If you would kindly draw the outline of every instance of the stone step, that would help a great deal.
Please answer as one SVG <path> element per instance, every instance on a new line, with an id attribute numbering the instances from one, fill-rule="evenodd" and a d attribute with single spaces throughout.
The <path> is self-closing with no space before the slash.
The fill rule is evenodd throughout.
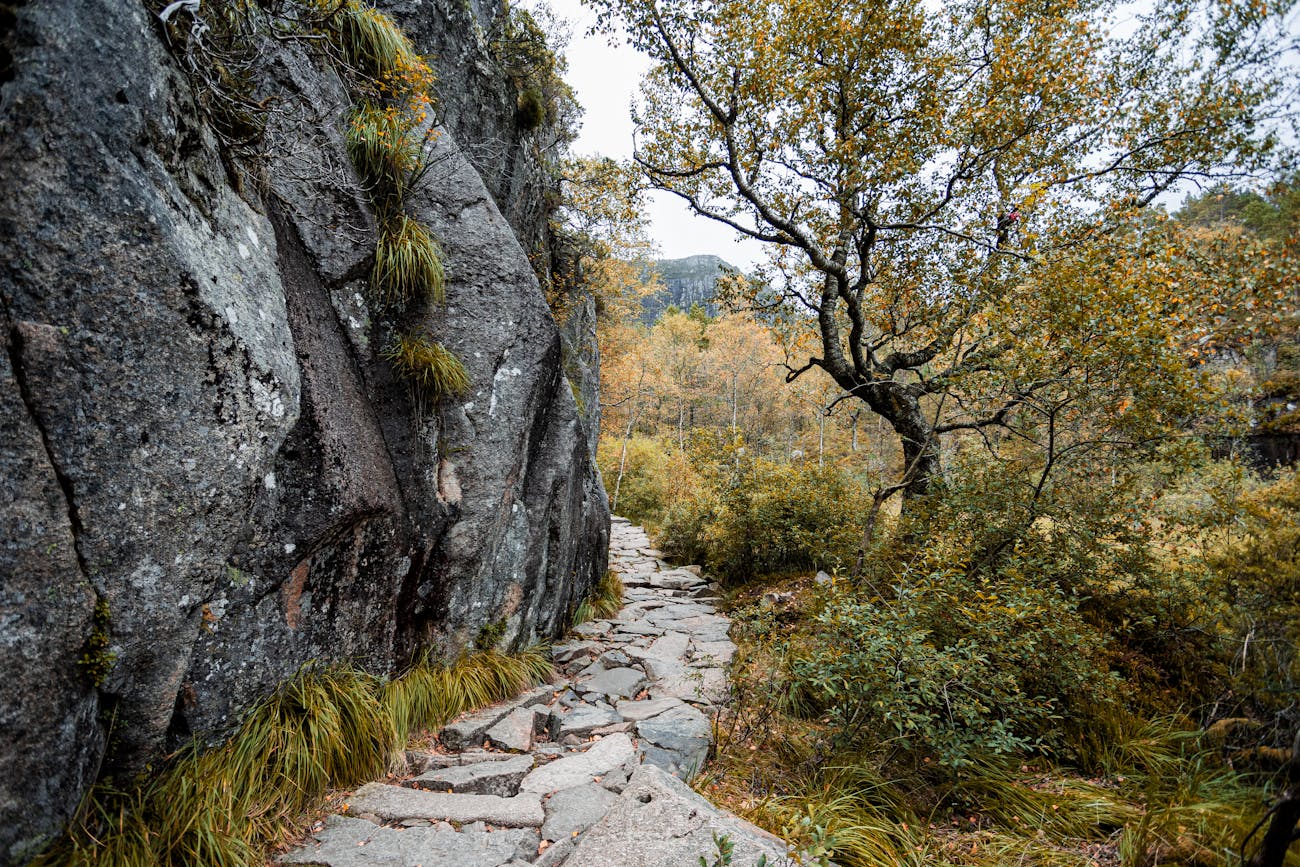
<path id="1" fill-rule="evenodd" d="M 387 823 L 416 819 L 462 823 L 482 822 L 506 828 L 536 828 L 541 826 L 545 819 L 539 794 L 535 791 L 524 791 L 513 797 L 471 794 L 451 794 L 427 791 L 383 783 L 370 783 L 362 786 L 347 800 L 346 815 L 374 819 Z M 535 770 L 523 778 L 524 782 L 539 771 Z"/>
<path id="2" fill-rule="evenodd" d="M 511 757 L 503 761 L 490 761 L 431 770 L 403 783 L 408 787 L 447 793 L 493 795 L 504 797 L 512 797 L 518 793 L 520 781 L 535 767 L 536 759 L 530 755 Z"/>
<path id="3" fill-rule="evenodd" d="M 439 738 L 443 745 L 451 750 L 463 750 L 473 746 L 480 746 L 485 738 L 487 731 L 516 709 L 538 703 L 548 703 L 555 692 L 563 688 L 562 684 L 553 684 L 529 690 L 510 700 L 483 710 L 463 716 L 444 727 L 439 733 Z"/>
<path id="4" fill-rule="evenodd" d="M 536 855 L 539 838 L 537 831 L 529 829 L 458 831 L 450 826 L 384 827 L 367 820 L 331 815 L 320 830 L 313 832 L 311 841 L 279 858 L 278 863 L 315 865 L 319 867 L 391 867 L 395 865 L 427 867 L 499 867 L 516 859 L 525 862 Z"/>
<path id="5" fill-rule="evenodd" d="M 616 865 L 635 865 L 639 867 L 670 867 L 713 862 L 717 855 L 714 839 L 725 836 L 734 845 L 729 867 L 755 867 L 762 857 L 770 864 L 785 864 L 789 855 L 788 848 L 781 840 L 749 823 L 718 809 L 683 783 L 657 767 L 643 764 L 633 775 L 623 793 L 602 819 L 580 837 L 573 851 L 564 862 L 565 867 L 612 867 Z"/>
<path id="6" fill-rule="evenodd" d="M 522 782 L 520 787 L 521 793 L 547 793 L 588 784 L 635 758 L 637 751 L 627 734 L 615 734 L 606 737 L 594 744 L 583 753 L 559 759 L 533 770 Z"/>

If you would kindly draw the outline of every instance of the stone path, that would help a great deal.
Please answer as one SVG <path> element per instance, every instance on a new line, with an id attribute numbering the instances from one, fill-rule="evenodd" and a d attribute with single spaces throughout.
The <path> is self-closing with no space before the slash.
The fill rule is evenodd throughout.
<path id="1" fill-rule="evenodd" d="M 787 851 L 782 841 L 711 805 L 684 783 L 705 763 L 712 736 L 711 715 L 729 696 L 726 668 L 737 648 L 728 638 L 729 621 L 714 609 L 716 585 L 707 584 L 698 567 L 671 568 L 641 529 L 616 516 L 611 526 L 611 566 L 625 581 L 624 606 L 613 619 L 593 621 L 573 629 L 573 638 L 552 648 L 559 680 L 491 708 L 458 718 L 440 731 L 438 751 L 408 753 L 409 776 L 399 782 L 367 783 L 348 797 L 343 814 L 326 818 L 307 843 L 283 856 L 280 863 L 337 867 L 695 867 L 702 855 L 711 864 L 718 853 L 713 836 L 728 836 L 734 845 L 731 867 L 751 867 L 764 855 L 779 864 Z"/>

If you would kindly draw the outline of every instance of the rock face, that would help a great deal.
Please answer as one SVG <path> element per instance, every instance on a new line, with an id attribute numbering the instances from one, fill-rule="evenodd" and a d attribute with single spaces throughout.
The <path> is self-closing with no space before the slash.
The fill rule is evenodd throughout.
<path id="1" fill-rule="evenodd" d="M 350 97 L 334 70 L 292 42 L 268 41 L 253 85 L 270 106 L 266 154 L 247 165 L 221 148 L 200 107 L 202 97 L 167 47 L 162 23 L 142 4 L 87 0 L 15 5 L 0 76 L 0 415 L 0 663 L 0 863 L 20 861 L 62 824 L 97 773 L 137 770 L 171 744 L 226 734 L 246 708 L 309 660 L 344 661 L 387 674 L 419 651 L 458 653 L 488 625 L 506 648 L 557 634 L 567 611 L 605 569 L 609 529 L 605 495 L 589 449 L 589 430 L 564 374 L 561 342 L 525 253 L 545 231 L 539 186 L 503 183 L 509 167 L 497 167 L 487 181 L 448 129 L 436 138 L 429 176 L 407 208 L 439 237 L 448 273 L 447 304 L 417 324 L 463 359 L 473 386 L 465 398 L 420 407 L 379 356 L 385 334 L 368 312 L 363 292 L 375 244 L 374 219 L 346 156 L 341 132 Z M 477 93 L 504 86 L 470 21 L 439 16 L 434 5 L 411 3 L 391 11 L 416 36 L 455 46 L 475 67 Z M 489 1 L 470 10 L 488 30 L 500 8 Z M 513 120 L 489 114 L 475 136 Z"/>
<path id="2" fill-rule="evenodd" d="M 651 323 L 657 319 L 667 306 L 673 305 L 686 312 L 694 305 L 699 304 L 710 316 L 718 313 L 715 297 L 715 286 L 718 279 L 726 272 L 735 269 L 721 258 L 713 255 L 695 255 L 679 259 L 659 260 L 654 263 L 654 270 L 658 272 L 664 287 L 659 293 L 643 301 L 642 322 Z"/>

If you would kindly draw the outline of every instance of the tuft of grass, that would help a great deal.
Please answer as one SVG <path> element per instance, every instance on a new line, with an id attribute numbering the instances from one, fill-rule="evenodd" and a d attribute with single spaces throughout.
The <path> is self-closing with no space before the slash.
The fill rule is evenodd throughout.
<path id="1" fill-rule="evenodd" d="M 428 300 L 441 305 L 445 300 L 445 275 L 439 246 L 423 225 L 404 214 L 398 214 L 383 222 L 379 235 L 370 282 L 371 291 L 379 302 L 386 305 L 405 305 L 413 301 Z"/>
<path id="2" fill-rule="evenodd" d="M 290 836 L 301 816 L 323 800 L 329 790 L 349 787 L 381 776 L 415 729 L 439 726 L 465 710 L 505 699 L 526 687 L 553 677 L 548 651 L 539 647 L 512 654 L 490 652 L 465 655 L 449 666 L 423 661 L 389 682 L 352 669 L 307 666 L 249 713 L 235 735 L 220 747 L 203 751 L 197 744 L 176 757 L 163 773 L 120 789 L 107 782 L 94 788 L 61 839 L 32 863 L 38 867 L 108 865 L 112 867 L 245 867 L 263 864 L 268 848 Z"/>
<path id="3" fill-rule="evenodd" d="M 532 131 L 540 127 L 546 119 L 546 108 L 544 98 L 541 90 L 535 87 L 531 87 L 518 94 L 516 108 L 516 121 L 520 129 L 526 132 Z"/>
<path id="4" fill-rule="evenodd" d="M 346 135 L 346 149 L 363 185 L 382 214 L 399 213 L 405 196 L 421 171 L 422 142 L 408 116 L 400 109 L 361 102 L 352 112 Z"/>
<path id="5" fill-rule="evenodd" d="M 965 803 L 970 811 L 1004 828 L 1042 835 L 1054 841 L 1108 838 L 1114 831 L 1139 818 L 1141 811 L 1123 798 L 1119 792 L 1075 777 L 1056 775 L 1031 776 L 1016 765 L 991 761 L 979 761 L 971 771 L 963 775 L 952 796 L 954 800 Z"/>
<path id="6" fill-rule="evenodd" d="M 597 584 L 590 595 L 580 602 L 574 614 L 572 624 L 575 626 L 596 619 L 612 618 L 623 606 L 624 586 L 617 572 L 609 570 Z"/>
<path id="7" fill-rule="evenodd" d="M 464 393 L 470 388 L 469 376 L 463 365 L 456 356 L 440 344 L 421 335 L 398 334 L 384 352 L 384 356 L 391 364 L 399 377 L 409 382 L 421 397 L 436 399 L 449 395 Z"/>
<path id="8" fill-rule="evenodd" d="M 336 21 L 338 43 L 347 62 L 359 70 L 369 78 L 379 80 L 392 77 L 404 69 L 410 68 L 419 62 L 419 57 L 409 39 L 389 17 L 368 4 L 357 0 L 347 0 L 339 10 Z"/>

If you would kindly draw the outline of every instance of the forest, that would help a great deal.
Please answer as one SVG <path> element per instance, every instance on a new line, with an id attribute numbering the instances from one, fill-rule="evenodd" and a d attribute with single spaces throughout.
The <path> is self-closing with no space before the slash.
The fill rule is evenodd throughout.
<path id="1" fill-rule="evenodd" d="M 1290 7 L 1176 4 L 1141 17 L 1123 38 L 1107 32 L 1107 3 L 837 4 L 607 0 L 596 5 L 656 61 L 635 111 L 639 145 L 632 162 L 574 161 L 567 214 L 586 242 L 601 315 L 602 417 L 598 459 L 614 512 L 646 525 L 667 555 L 720 578 L 741 636 L 736 705 L 718 721 L 719 743 L 700 790 L 800 847 L 805 864 L 1295 864 L 1300 698 L 1300 483 L 1294 471 L 1300 423 L 1300 194 L 1282 64 L 1296 45 Z M 715 312 L 669 307 L 647 323 L 662 293 L 637 195 L 647 188 L 674 193 L 692 210 L 768 246 L 765 264 L 718 279 Z"/>

